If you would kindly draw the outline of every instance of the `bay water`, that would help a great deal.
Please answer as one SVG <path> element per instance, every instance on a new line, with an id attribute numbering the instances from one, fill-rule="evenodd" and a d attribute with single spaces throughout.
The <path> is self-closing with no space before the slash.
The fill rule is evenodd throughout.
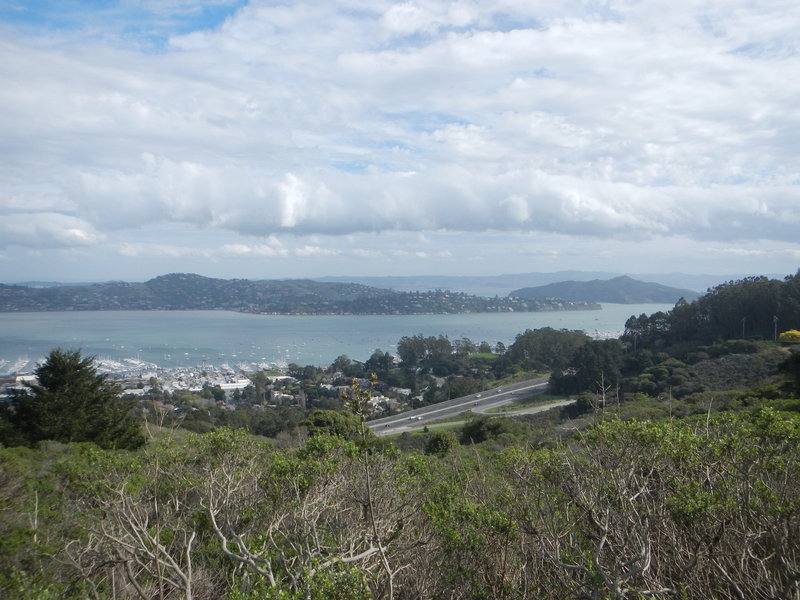
<path id="1" fill-rule="evenodd" d="M 446 335 L 451 341 L 466 337 L 476 343 L 487 341 L 493 348 L 498 341 L 509 346 L 524 330 L 542 328 L 581 330 L 595 338 L 619 337 L 629 316 L 670 310 L 673 306 L 666 304 L 604 304 L 602 310 L 514 313 L 481 313 L 446 315 L 345 315 L 311 316 L 261 315 L 221 311 L 99 311 L 0 313 L 0 373 L 31 371 L 52 348 L 81 349 L 83 354 L 122 364 L 150 363 L 165 368 L 202 365 L 229 366 L 251 370 L 294 363 L 301 365 L 329 366 L 340 354 L 363 362 L 377 349 L 394 353 L 401 337 L 419 334 L 430 336 Z"/>

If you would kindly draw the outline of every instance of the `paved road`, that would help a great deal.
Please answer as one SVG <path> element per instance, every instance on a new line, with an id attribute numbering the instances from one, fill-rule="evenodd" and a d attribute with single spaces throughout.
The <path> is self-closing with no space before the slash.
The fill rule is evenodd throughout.
<path id="1" fill-rule="evenodd" d="M 396 434 L 417 429 L 429 423 L 470 410 L 477 413 L 484 413 L 490 409 L 505 405 L 528 395 L 545 392 L 548 378 L 538 378 L 491 389 L 480 393 L 458 398 L 391 416 L 366 422 L 376 435 L 381 436 Z M 530 412 L 536 412 L 564 404 L 564 402 L 547 406 L 533 407 L 522 410 L 515 414 Z"/>

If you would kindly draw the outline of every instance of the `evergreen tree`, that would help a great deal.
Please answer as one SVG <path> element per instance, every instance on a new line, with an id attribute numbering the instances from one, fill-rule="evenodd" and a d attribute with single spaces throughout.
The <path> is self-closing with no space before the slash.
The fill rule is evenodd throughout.
<path id="1" fill-rule="evenodd" d="M 564 372 L 556 370 L 551 377 L 550 386 L 553 393 L 575 394 L 586 391 L 593 392 L 602 392 L 604 387 L 610 389 L 618 384 L 621 378 L 622 356 L 622 344 L 617 340 L 593 340 L 585 344 L 578 349 L 570 362 L 570 369 Z"/>
<path id="2" fill-rule="evenodd" d="M 425 448 L 425 454 L 443 456 L 459 445 L 458 439 L 454 433 L 450 431 L 438 431 L 433 433 L 426 443 Z"/>
<path id="3" fill-rule="evenodd" d="M 35 371 L 37 383 L 28 385 L 28 389 L 16 393 L 8 404 L 0 407 L 0 421 L 4 421 L 5 427 L 0 427 L 0 441 L 5 445 L 31 445 L 43 440 L 53 440 L 63 442 L 93 442 L 104 448 L 135 449 L 145 442 L 138 420 L 133 415 L 134 401 L 121 398 L 121 387 L 108 380 L 107 375 L 97 373 L 92 357 L 82 357 L 80 350 L 68 351 L 57 348 L 52 350 L 46 359 Z"/>

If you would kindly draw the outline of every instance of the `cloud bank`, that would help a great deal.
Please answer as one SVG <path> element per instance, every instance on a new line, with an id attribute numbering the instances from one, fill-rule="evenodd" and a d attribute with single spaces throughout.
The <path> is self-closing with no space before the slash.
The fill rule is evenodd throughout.
<path id="1" fill-rule="evenodd" d="M 639 242 L 679 238 L 697 244 L 775 244 L 794 252 L 800 223 L 800 77 L 800 5 L 792 1 L 519 2 L 514 0 L 271 2 L 123 1 L 102 12 L 58 12 L 60 27 L 44 27 L 31 15 L 0 14 L 0 138 L 0 248 L 82 248 L 124 238 L 122 254 L 150 243 L 136 234 L 166 227 L 225 233 L 217 246 L 219 256 L 272 257 L 349 252 L 364 257 L 377 250 L 365 242 L 357 249 L 348 237 L 403 233 L 538 236 Z M 321 253 L 312 236 L 325 236 L 329 250 Z M 442 256 L 443 247 L 419 250 Z"/>

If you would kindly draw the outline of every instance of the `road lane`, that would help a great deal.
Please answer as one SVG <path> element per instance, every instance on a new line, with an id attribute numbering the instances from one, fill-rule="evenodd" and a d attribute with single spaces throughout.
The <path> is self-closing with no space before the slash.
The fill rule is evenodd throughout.
<path id="1" fill-rule="evenodd" d="M 547 386 L 548 378 L 538 378 L 507 385 L 405 412 L 399 414 L 366 422 L 376 435 L 382 436 L 395 434 L 413 430 L 437 420 L 443 419 L 470 410 L 479 413 L 483 413 L 487 410 L 508 404 L 527 395 L 544 392 Z"/>
<path id="2" fill-rule="evenodd" d="M 558 401 L 542 405 L 538 405 L 522 409 L 498 413 L 492 413 L 488 416 L 501 416 L 506 417 L 533 414 L 546 411 L 551 409 L 564 407 L 576 403 L 575 399 Z M 455 421 L 444 423 L 431 423 L 426 426 L 431 430 L 437 428 L 451 427 L 454 426 L 463 425 L 468 421 Z M 419 426 L 405 429 L 408 431 L 419 431 Z"/>

